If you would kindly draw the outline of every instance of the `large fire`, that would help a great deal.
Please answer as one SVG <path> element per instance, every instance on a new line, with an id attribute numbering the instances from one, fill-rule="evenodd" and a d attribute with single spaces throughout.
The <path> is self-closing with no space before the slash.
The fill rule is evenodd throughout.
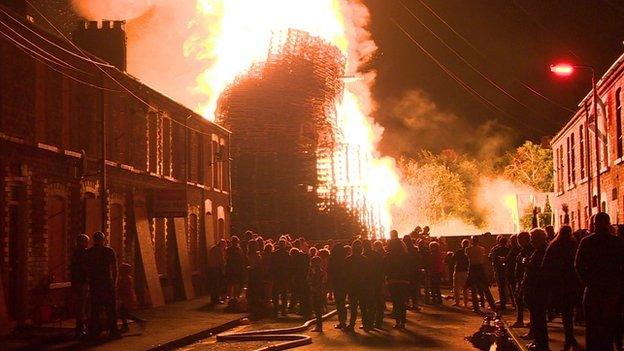
<path id="1" fill-rule="evenodd" d="M 336 164 L 348 165 L 343 175 L 325 186 L 340 189 L 359 189 L 357 194 L 337 193 L 337 199 L 350 209 L 362 209 L 361 202 L 366 204 L 365 224 L 371 232 L 387 234 L 392 224 L 391 207 L 403 200 L 403 193 L 393 159 L 380 156 L 376 147 L 383 129 L 370 118 L 373 108 L 370 89 L 375 77 L 373 72 L 360 73 L 357 68 L 374 54 L 376 47 L 367 28 L 369 20 L 369 10 L 358 0 L 191 0 L 184 1 L 164 0 L 73 0 L 75 7 L 85 16 L 91 18 L 119 18 L 129 20 L 127 27 L 129 42 L 129 71 L 148 83 L 194 108 L 208 119 L 214 120 L 218 100 L 222 92 L 238 76 L 245 73 L 254 63 L 265 61 L 273 40 L 279 40 L 278 33 L 293 29 L 304 31 L 336 46 L 346 58 L 345 92 L 338 107 L 338 128 L 344 139 L 344 150 L 336 150 L 333 158 L 344 158 Z M 320 160 L 318 173 L 321 185 L 327 163 Z M 318 189 L 319 195 L 328 190 L 322 187 Z"/>
<path id="2" fill-rule="evenodd" d="M 358 79 L 357 66 L 366 58 L 362 55 L 370 55 L 370 40 L 361 40 L 366 36 L 367 12 L 365 7 L 357 2 L 342 0 L 308 0 L 300 1 L 278 0 L 261 1 L 249 0 L 198 0 L 194 24 L 199 27 L 206 25 L 212 27 L 210 36 L 193 35 L 186 43 L 185 50 L 188 55 L 193 55 L 206 63 L 205 69 L 197 77 L 197 90 L 208 97 L 199 109 L 206 118 L 213 119 L 220 94 L 237 76 L 245 72 L 254 64 L 265 60 L 274 40 L 279 40 L 279 34 L 289 29 L 301 30 L 323 39 L 339 48 L 347 59 L 344 95 L 336 107 L 338 112 L 338 128 L 344 139 L 345 150 L 338 150 L 333 154 L 336 164 L 348 165 L 342 177 L 333 177 L 333 184 L 326 184 L 319 189 L 320 195 L 329 191 L 326 187 L 334 187 L 338 189 L 358 189 L 356 194 L 337 193 L 337 199 L 349 208 L 362 210 L 362 206 L 355 203 L 365 203 L 365 213 L 360 214 L 371 232 L 386 233 L 392 224 L 390 207 L 402 199 L 402 191 L 393 159 L 381 157 L 375 149 L 382 130 L 368 115 L 370 111 L 370 86 L 372 79 L 370 75 Z M 319 178 L 323 177 L 326 164 L 322 159 L 319 163 Z"/>

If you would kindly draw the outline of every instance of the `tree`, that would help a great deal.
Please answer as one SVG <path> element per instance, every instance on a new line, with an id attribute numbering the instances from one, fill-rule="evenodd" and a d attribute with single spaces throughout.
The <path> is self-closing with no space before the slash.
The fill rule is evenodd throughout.
<path id="1" fill-rule="evenodd" d="M 449 168 L 442 164 L 430 163 L 421 164 L 412 160 L 400 160 L 400 166 L 403 171 L 403 179 L 405 186 L 409 187 L 408 191 L 409 197 L 405 206 L 411 209 L 418 209 L 418 213 L 419 219 L 431 223 L 436 223 L 452 217 L 465 218 L 469 212 L 469 202 L 467 199 L 466 189 L 459 174 L 452 172 Z"/>
<path id="2" fill-rule="evenodd" d="M 526 141 L 523 145 L 519 147 L 514 151 L 506 154 L 506 160 L 503 173 L 509 180 L 530 186 L 537 190 L 545 192 L 549 192 L 553 191 L 553 161 L 552 150 L 544 148 L 537 144 L 535 144 L 530 141 Z"/>

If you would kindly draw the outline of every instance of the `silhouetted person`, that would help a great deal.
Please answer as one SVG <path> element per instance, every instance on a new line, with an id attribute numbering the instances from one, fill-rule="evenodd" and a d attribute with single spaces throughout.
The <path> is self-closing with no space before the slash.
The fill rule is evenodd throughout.
<path id="1" fill-rule="evenodd" d="M 368 325 L 364 325 L 365 321 L 369 321 L 367 302 L 369 298 L 363 295 L 368 291 L 368 284 L 367 277 L 370 271 L 370 261 L 362 253 L 362 242 L 356 239 L 352 244 L 352 254 L 346 258 L 345 263 L 347 273 L 349 302 L 350 308 L 350 320 L 346 330 L 353 331 L 357 319 L 358 307 L 362 315 L 362 320 L 363 326 L 366 331 L 370 329 Z"/>
<path id="2" fill-rule="evenodd" d="M 529 350 L 544 351 L 548 351 L 548 337 L 546 313 L 547 304 L 546 283 L 542 264 L 547 247 L 546 232 L 540 228 L 531 229 L 530 236 L 531 244 L 535 250 L 526 264 L 523 282 L 524 299 L 529 309 L 530 315 L 531 330 L 534 338 L 534 342 L 528 345 Z"/>
<path id="3" fill-rule="evenodd" d="M 406 305 L 407 297 L 409 292 L 410 276 L 409 259 L 405 245 L 402 241 L 388 241 L 388 251 L 386 255 L 384 264 L 388 289 L 391 297 L 393 308 L 393 313 L 396 323 L 394 327 L 398 329 L 405 329 L 406 317 Z"/>
<path id="4" fill-rule="evenodd" d="M 375 329 L 375 317 L 378 313 L 378 309 L 380 308 L 379 299 L 379 295 L 381 292 L 384 279 L 383 260 L 383 256 L 373 251 L 372 243 L 369 239 L 362 240 L 363 254 L 368 260 L 370 269 L 367 273 L 366 284 L 362 295 L 364 299 L 366 299 L 365 303 L 367 310 L 365 314 L 366 318 L 363 318 L 363 326 L 367 329 Z"/>
<path id="5" fill-rule="evenodd" d="M 420 282 L 422 286 L 424 293 L 424 300 L 427 305 L 431 303 L 430 275 L 431 262 L 429 246 L 430 239 L 423 229 L 422 239 L 418 241 L 418 250 L 420 255 L 421 263 Z M 424 227 L 427 228 L 427 234 L 428 232 L 428 227 Z"/>
<path id="6" fill-rule="evenodd" d="M 384 249 L 382 241 L 377 240 L 373 244 L 373 250 L 371 257 L 372 263 L 374 267 L 373 282 L 374 286 L 373 297 L 373 303 L 374 305 L 371 311 L 373 323 L 373 327 L 379 329 L 383 329 L 383 321 L 385 310 L 385 296 L 384 291 L 385 281 L 384 260 L 386 253 Z"/>
<path id="7" fill-rule="evenodd" d="M 338 329 L 343 329 L 347 326 L 346 322 L 347 316 L 346 304 L 347 286 L 347 274 L 345 266 L 346 251 L 342 244 L 335 244 L 330 254 L 328 268 L 329 282 L 335 299 L 337 310 L 339 323 L 335 327 Z"/>
<path id="8" fill-rule="evenodd" d="M 71 258 L 70 269 L 71 289 L 75 300 L 75 313 L 76 323 L 75 334 L 76 338 L 83 338 L 87 332 L 86 324 L 87 316 L 87 305 L 89 296 L 88 269 L 87 265 L 88 261 L 87 249 L 89 244 L 89 237 L 84 234 L 79 234 L 76 239 L 76 247 Z"/>
<path id="9" fill-rule="evenodd" d="M 230 245 L 226 250 L 226 260 L 225 271 L 228 288 L 228 294 L 230 297 L 229 305 L 234 306 L 238 303 L 238 299 L 242 290 L 242 285 L 244 280 L 245 266 L 246 268 L 245 256 L 240 244 L 240 239 L 236 236 L 232 236 L 230 240 L 231 241 Z"/>
<path id="10" fill-rule="evenodd" d="M 412 302 L 412 308 L 416 310 L 420 309 L 419 305 L 420 301 L 420 292 L 422 264 L 420 254 L 418 248 L 416 246 L 412 237 L 407 235 L 402 238 L 407 250 L 407 254 L 409 262 L 410 278 L 410 284 L 407 301 L 411 298 Z M 418 226 L 418 233 L 421 230 Z"/>
<path id="11" fill-rule="evenodd" d="M 258 242 L 255 240 L 249 240 L 247 247 L 247 268 L 248 278 L 247 295 L 248 307 L 252 318 L 258 318 L 262 312 L 263 302 L 262 261 L 262 257 L 258 249 Z"/>
<path id="12" fill-rule="evenodd" d="M 290 308 L 291 312 L 296 312 L 301 315 L 307 320 L 311 313 L 310 303 L 309 286 L 307 282 L 307 273 L 309 269 L 310 261 L 310 256 L 305 252 L 298 248 L 293 248 L 290 250 L 291 268 L 292 295 L 291 299 Z M 296 242 L 297 246 L 301 247 L 301 242 Z M 298 303 L 299 311 L 296 310 Z"/>
<path id="13" fill-rule="evenodd" d="M 480 311 L 479 306 L 479 302 L 477 298 L 477 292 L 482 291 L 489 304 L 491 309 L 495 310 L 496 308 L 494 300 L 489 289 L 489 285 L 484 266 L 486 259 L 486 251 L 483 247 L 479 245 L 479 237 L 475 235 L 471 239 L 471 245 L 465 250 L 469 260 L 469 271 L 467 280 L 467 284 L 470 288 L 472 297 L 473 311 L 478 312 Z"/>
<path id="14" fill-rule="evenodd" d="M 520 250 L 516 257 L 515 268 L 515 275 L 518 281 L 516 296 L 516 321 L 511 327 L 524 327 L 524 309 L 525 305 L 524 300 L 524 290 L 522 286 L 526 265 L 533 252 L 533 248 L 530 242 L 530 234 L 527 232 L 522 232 L 518 234 L 518 242 Z M 525 337 L 532 337 L 530 331 Z"/>
<path id="15" fill-rule="evenodd" d="M 116 294 L 115 289 L 118 271 L 115 251 L 110 247 L 105 245 L 105 235 L 101 232 L 95 232 L 93 236 L 93 246 L 87 250 L 87 260 L 89 287 L 91 303 L 90 324 L 90 336 L 94 338 L 98 337 L 101 331 L 100 320 L 100 314 L 103 309 L 105 312 L 109 337 L 115 338 L 121 336 L 116 324 L 117 318 Z"/>
<path id="16" fill-rule="evenodd" d="M 221 302 L 221 292 L 223 289 L 223 284 L 225 269 L 226 258 L 225 257 L 226 241 L 222 239 L 210 249 L 208 253 L 207 263 L 208 269 L 207 273 L 208 277 L 209 290 L 211 298 L 211 304 L 216 304 Z"/>
<path id="17" fill-rule="evenodd" d="M 315 256 L 310 259 L 310 265 L 307 279 L 309 286 L 311 299 L 316 321 L 316 326 L 313 331 L 318 332 L 323 332 L 322 323 L 323 309 L 325 302 L 327 292 L 326 288 L 327 278 L 327 274 L 322 270 L 321 259 L 319 256 Z"/>
<path id="18" fill-rule="evenodd" d="M 468 290 L 466 284 L 468 274 L 469 262 L 468 258 L 465 252 L 466 248 L 470 245 L 470 241 L 467 238 L 461 241 L 461 248 L 456 251 L 453 256 L 453 280 L 454 306 L 460 306 L 460 296 L 463 296 L 463 306 L 468 307 Z"/>
<path id="19" fill-rule="evenodd" d="M 622 293 L 622 276 L 624 272 L 624 241 L 620 238 L 610 234 L 610 219 L 608 214 L 601 212 L 594 216 L 595 233 L 588 236 L 581 240 L 575 262 L 575 267 L 581 281 L 585 286 L 584 297 L 583 301 L 585 314 L 586 334 L 586 347 L 587 351 L 599 350 L 604 351 L 613 349 L 615 329 L 618 319 L 618 311 L 617 307 Z"/>
<path id="20" fill-rule="evenodd" d="M 122 322 L 122 332 L 128 332 L 129 330 L 128 320 L 131 320 L 137 323 L 142 330 L 144 329 L 146 322 L 145 320 L 133 314 L 133 311 L 137 309 L 138 307 L 137 299 L 134 286 L 134 280 L 132 276 L 132 266 L 127 263 L 121 263 L 119 271 L 119 277 L 117 285 L 117 293 L 119 304 L 119 316 Z"/>
<path id="21" fill-rule="evenodd" d="M 580 293 L 580 283 L 574 268 L 574 261 L 577 248 L 577 244 L 572 235 L 572 227 L 565 225 L 560 228 L 559 233 L 551 243 L 549 244 L 544 257 L 543 264 L 544 275 L 549 299 L 555 308 L 561 312 L 565 336 L 564 351 L 566 351 L 578 346 L 574 336 L 574 308 Z"/>
<path id="22" fill-rule="evenodd" d="M 435 241 L 429 242 L 430 254 L 430 272 L 429 276 L 430 280 L 431 300 L 433 304 L 437 304 L 441 305 L 443 303 L 442 299 L 441 290 L 441 283 L 445 268 L 444 257 L 440 249 L 439 243 Z"/>
<path id="23" fill-rule="evenodd" d="M 500 303 L 500 307 L 503 311 L 506 309 L 507 299 L 507 295 L 506 258 L 509 252 L 509 248 L 507 246 L 507 239 L 501 235 L 497 237 L 497 243 L 491 250 L 489 255 L 494 271 L 499 293 Z"/>
<path id="24" fill-rule="evenodd" d="M 286 239 L 280 239 L 277 244 L 277 248 L 271 255 L 270 269 L 273 283 L 272 291 L 273 313 L 276 317 L 279 311 L 284 317 L 287 313 L 287 306 L 288 298 L 287 294 L 290 275 L 289 270 L 290 259 L 288 250 L 286 247 Z"/>
<path id="25" fill-rule="evenodd" d="M 516 260 L 519 253 L 520 249 L 518 242 L 518 236 L 515 234 L 510 237 L 509 242 L 509 251 L 505 259 L 505 271 L 507 286 L 507 290 L 509 294 L 513 306 L 515 307 L 517 303 L 516 300 L 517 278 L 515 272 L 516 264 Z"/>

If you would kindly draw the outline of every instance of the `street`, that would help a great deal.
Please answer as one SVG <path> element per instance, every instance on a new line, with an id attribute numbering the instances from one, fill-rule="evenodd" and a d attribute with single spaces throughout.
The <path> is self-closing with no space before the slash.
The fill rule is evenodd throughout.
<path id="1" fill-rule="evenodd" d="M 355 333 L 346 333 L 333 328 L 337 321 L 335 316 L 324 322 L 324 333 L 305 332 L 313 338 L 313 344 L 297 348 L 301 350 L 340 350 L 346 348 L 350 350 L 394 349 L 398 350 L 408 348 L 412 350 L 475 350 L 464 338 L 478 330 L 483 318 L 468 310 L 444 306 L 426 306 L 419 312 L 408 311 L 407 326 L 405 330 L 397 330 L 392 328 L 394 321 L 387 316 L 384 320 L 384 331 L 375 331 L 368 333 L 356 328 Z M 183 348 L 179 351 L 192 351 L 205 350 L 218 351 L 241 350 L 254 350 L 260 347 L 270 345 L 270 342 L 217 342 L 213 337 Z M 301 324 L 300 320 L 290 319 L 284 322 L 276 322 L 272 320 L 265 320 L 236 328 L 228 332 L 239 332 L 251 330 L 290 327 Z"/>

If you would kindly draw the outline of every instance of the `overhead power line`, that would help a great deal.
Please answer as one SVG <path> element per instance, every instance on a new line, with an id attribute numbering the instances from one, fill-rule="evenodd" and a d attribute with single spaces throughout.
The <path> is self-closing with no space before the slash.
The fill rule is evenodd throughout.
<path id="1" fill-rule="evenodd" d="M 453 33 L 479 54 L 483 58 L 490 63 L 492 61 L 486 57 L 477 47 L 458 31 L 449 23 L 441 16 L 430 6 L 422 0 L 418 0 L 431 14 L 441 22 Z M 543 94 L 526 82 L 520 79 L 516 76 L 512 74 L 513 80 L 531 93 L 561 109 L 573 113 L 577 110 L 564 106 Z M 547 30 L 546 27 L 542 29 Z"/>
<path id="2" fill-rule="evenodd" d="M 471 63 L 452 47 L 428 26 L 408 7 L 401 1 L 399 0 L 399 2 L 408 13 L 431 34 L 441 43 L 472 70 L 485 80 L 492 86 L 509 98 L 525 108 L 536 116 L 540 117 L 538 112 L 518 99 L 510 93 L 503 87 L 498 83 L 493 80 L 487 76 Z"/>
<path id="3" fill-rule="evenodd" d="M 473 88 L 469 84 L 465 82 L 435 57 L 408 32 L 393 18 L 391 18 L 392 21 L 407 38 L 413 43 L 444 72 L 450 77 L 459 85 L 487 107 L 502 113 L 510 117 L 520 123 L 524 122 L 518 117 L 502 109 L 485 97 L 480 94 Z M 548 134 L 543 130 L 539 129 L 529 124 L 524 124 L 525 126 L 534 131 L 539 133 Z"/>
<path id="4" fill-rule="evenodd" d="M 57 44 L 53 41 L 38 33 L 27 25 L 26 26 L 23 22 L 16 18 L 8 12 L 0 7 L 0 11 L 10 18 L 16 23 L 41 39 L 59 49 L 73 56 L 85 61 L 95 64 L 107 67 L 115 67 L 107 63 L 95 61 L 90 58 L 83 55 L 80 55 L 62 46 Z"/>
<path id="5" fill-rule="evenodd" d="M 51 69 L 81 84 L 97 89 L 113 92 L 122 92 L 124 91 L 104 87 L 94 84 L 85 81 L 79 78 L 73 76 L 67 73 L 62 70 L 55 67 L 45 60 L 35 55 L 26 48 L 22 46 L 18 45 L 20 43 L 15 43 L 12 38 L 11 38 L 5 33 L 0 30 L 0 35 L 1 35 L 11 42 L 20 50 L 27 55 Z"/>

